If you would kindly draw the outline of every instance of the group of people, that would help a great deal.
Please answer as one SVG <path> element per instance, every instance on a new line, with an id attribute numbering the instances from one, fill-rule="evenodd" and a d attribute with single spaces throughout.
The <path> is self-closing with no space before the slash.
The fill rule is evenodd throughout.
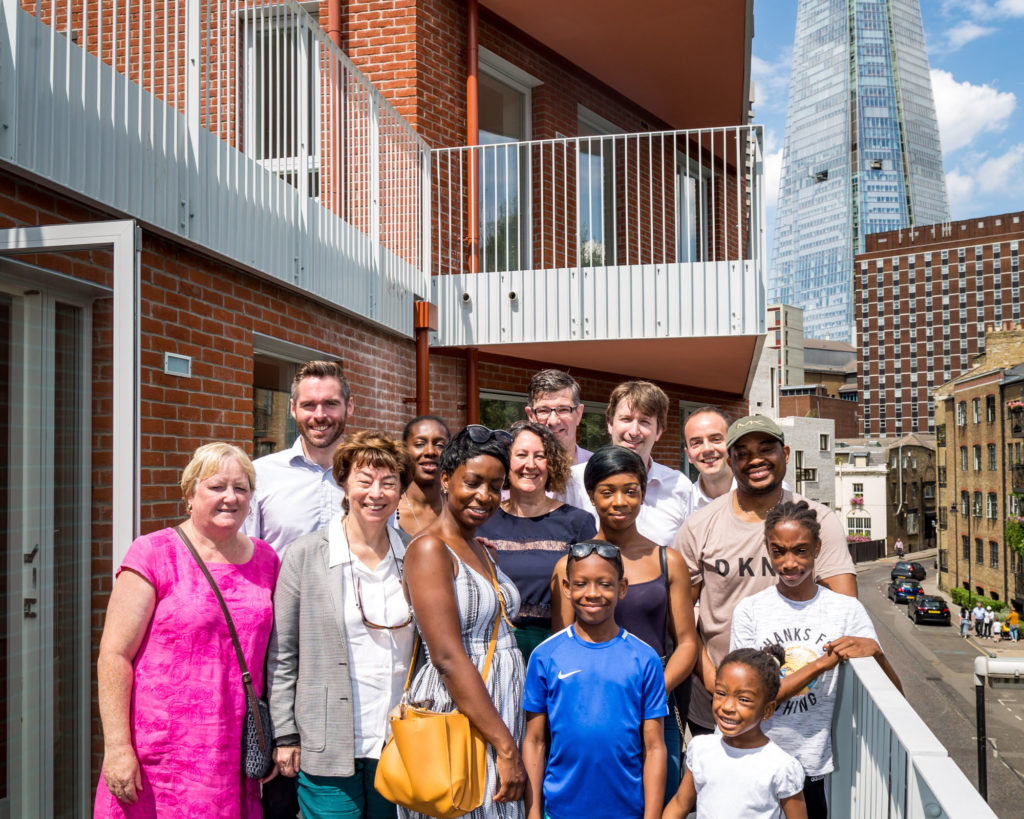
<path id="1" fill-rule="evenodd" d="M 1018 642 L 1020 616 L 1015 610 L 1011 609 L 1005 620 L 1001 621 L 997 619 L 991 605 L 984 606 L 979 602 L 971 609 L 962 605 L 960 615 L 960 634 L 965 639 L 969 637 L 972 619 L 975 627 L 975 636 L 1000 641 L 1004 640 Z"/>
<path id="2" fill-rule="evenodd" d="M 94 807 L 97 816 L 387 817 L 419 817 L 382 799 L 373 785 L 391 711 L 402 698 L 435 711 L 460 710 L 489 745 L 485 802 L 470 819 L 684 816 L 696 804 L 698 815 L 747 815 L 826 816 L 823 777 L 831 770 L 830 729 L 838 662 L 873 655 L 898 685 L 856 594 L 856 577 L 841 523 L 832 511 L 783 488 L 788 452 L 781 429 L 767 417 L 751 416 L 733 422 L 717 407 L 699 409 L 684 423 L 684 446 L 698 480 L 654 461 L 650 453 L 667 427 L 669 397 L 649 381 L 627 381 L 612 392 L 605 413 L 611 444 L 589 453 L 575 442 L 584 409 L 578 383 L 564 371 L 544 370 L 531 380 L 525 420 L 503 431 L 472 424 L 453 435 L 438 416 L 414 417 L 397 439 L 377 430 L 344 435 L 355 404 L 340 364 L 316 360 L 300 367 L 291 386 L 290 410 L 299 434 L 292 448 L 250 462 L 243 449 L 219 442 L 199 447 L 181 477 L 186 518 L 180 525 L 137 538 L 118 568 L 97 661 L 105 756 Z M 269 702 L 274 744 L 274 768 L 262 782 L 241 774 L 242 724 L 247 704 L 226 607 L 254 686 Z M 426 651 L 409 675 L 417 635 Z M 693 736 L 682 759 L 683 730 Z"/>

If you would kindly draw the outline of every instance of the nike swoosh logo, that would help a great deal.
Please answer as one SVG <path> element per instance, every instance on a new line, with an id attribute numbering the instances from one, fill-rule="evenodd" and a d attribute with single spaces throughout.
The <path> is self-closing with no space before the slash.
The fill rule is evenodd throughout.
<path id="1" fill-rule="evenodd" d="M 566 673 L 564 672 L 558 672 L 558 680 L 563 680 L 576 674 L 580 673 L 582 669 L 578 669 Z"/>

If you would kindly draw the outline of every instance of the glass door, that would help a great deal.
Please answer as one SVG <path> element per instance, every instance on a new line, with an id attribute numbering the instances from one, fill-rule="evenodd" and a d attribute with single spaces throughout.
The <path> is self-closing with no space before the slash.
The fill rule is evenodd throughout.
<path id="1" fill-rule="evenodd" d="M 3 681 L 0 705 L 0 741 L 5 762 L 0 780 L 0 817 L 76 817 L 90 813 L 90 584 L 91 580 L 90 495 L 89 305 L 39 288 L 29 289 L 6 280 L 0 272 L 0 369 L 6 389 L 0 402 L 0 536 L 3 555 L 0 677 Z"/>

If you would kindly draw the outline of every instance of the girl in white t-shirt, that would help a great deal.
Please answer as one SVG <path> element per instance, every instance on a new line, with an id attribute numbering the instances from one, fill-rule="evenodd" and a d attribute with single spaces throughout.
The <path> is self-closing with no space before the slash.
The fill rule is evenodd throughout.
<path id="1" fill-rule="evenodd" d="M 725 657 L 717 672 L 712 704 L 712 710 L 718 729 L 717 733 L 694 737 L 687 748 L 685 776 L 675 796 L 665 809 L 662 819 L 684 819 L 696 804 L 697 818 L 727 816 L 772 819 L 807 819 L 803 795 L 804 771 L 799 762 L 773 742 L 762 732 L 761 723 L 772 716 L 780 683 L 780 668 L 785 655 L 780 646 L 773 645 L 764 649 L 746 648 L 733 651 Z"/>

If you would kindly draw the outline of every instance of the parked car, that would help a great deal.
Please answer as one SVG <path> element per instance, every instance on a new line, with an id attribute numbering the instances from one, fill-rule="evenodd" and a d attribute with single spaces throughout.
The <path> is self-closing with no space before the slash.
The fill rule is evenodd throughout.
<path id="1" fill-rule="evenodd" d="M 894 565 L 891 571 L 891 579 L 895 580 L 899 578 L 912 578 L 919 581 L 924 579 L 926 575 L 925 567 L 919 562 L 900 561 Z"/>
<path id="2" fill-rule="evenodd" d="M 891 581 L 888 587 L 888 597 L 896 603 L 907 603 L 909 598 L 920 596 L 923 592 L 919 582 L 915 580 L 904 578 L 900 578 Z"/>
<path id="3" fill-rule="evenodd" d="M 946 603 L 942 598 L 933 596 L 919 596 L 908 602 L 907 611 L 907 616 L 916 623 L 929 622 L 936 622 L 946 625 L 950 625 L 950 611 Z"/>

